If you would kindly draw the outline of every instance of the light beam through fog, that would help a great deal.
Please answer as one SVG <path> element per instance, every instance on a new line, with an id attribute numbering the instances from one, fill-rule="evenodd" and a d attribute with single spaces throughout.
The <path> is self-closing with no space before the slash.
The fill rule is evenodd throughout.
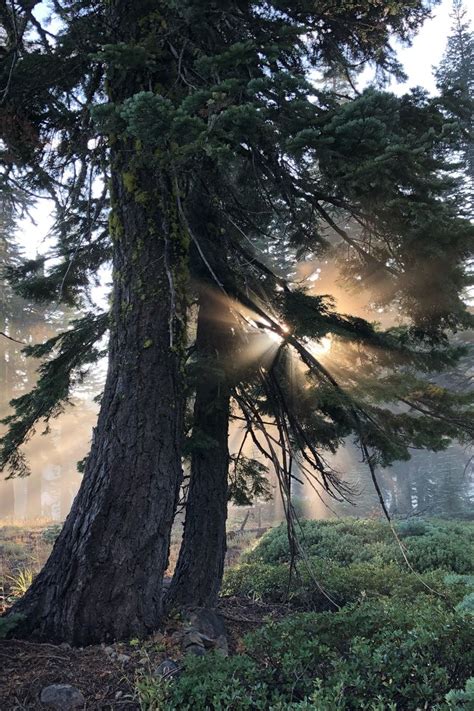
<path id="1" fill-rule="evenodd" d="M 40 428 L 25 449 L 32 471 L 31 477 L 22 480 L 0 481 L 0 520 L 45 519 L 64 520 L 80 484 L 80 476 L 75 465 L 87 455 L 97 411 L 93 398 L 100 390 L 100 383 L 94 383 L 90 391 L 56 420 L 51 421 L 51 433 L 43 437 Z M 233 322 L 237 313 L 247 326 L 239 352 L 239 366 L 269 368 L 281 347 L 286 348 L 289 356 L 286 360 L 290 381 L 302 383 L 306 379 L 308 370 L 292 347 L 285 344 L 283 334 L 291 332 L 287 325 L 277 321 L 274 314 L 270 316 L 282 333 L 273 330 L 272 323 L 220 294 L 229 309 L 229 322 Z M 427 477 L 438 468 L 442 476 L 451 477 L 468 463 L 469 454 L 455 444 L 446 454 L 418 453 L 413 462 L 400 464 L 383 471 L 380 476 L 392 509 L 405 511 L 415 509 L 423 499 L 421 491 L 424 470 Z M 357 312 L 363 317 L 384 321 L 384 327 L 398 320 L 398 314 L 370 310 L 370 296 L 359 297 L 356 305 L 340 283 L 338 268 L 334 263 L 300 265 L 299 273 L 314 295 L 328 293 L 336 300 L 338 308 Z M 362 515 L 377 509 L 377 503 L 365 467 L 361 464 L 359 453 L 348 440 L 336 455 L 327 456 L 328 464 L 343 475 L 360 492 L 355 509 L 346 504 L 337 508 L 340 513 Z M 305 343 L 308 350 L 336 376 L 350 380 L 350 373 L 355 369 L 361 373 L 370 353 L 329 335 Z M 325 519 L 333 515 L 324 502 L 329 503 L 321 487 L 315 484 L 315 491 L 307 483 L 303 486 L 296 481 L 292 490 L 300 515 Z M 270 466 L 269 476 L 275 496 L 272 502 L 255 504 L 259 519 L 272 523 L 280 521 L 284 517 L 276 480 Z M 244 429 L 241 422 L 235 420 L 231 423 L 229 447 L 234 456 L 241 447 Z M 31 376 L 19 374 L 18 378 L 4 402 L 31 388 Z M 267 463 L 249 438 L 242 449 L 242 455 Z M 243 516 L 236 507 L 231 507 L 230 522 Z M 40 331 L 36 329 L 34 335 L 36 341 L 42 340 Z M 277 438 L 277 428 L 270 426 L 269 431 Z M 471 487 L 468 469 L 466 486 Z M 316 272 L 318 279 L 306 278 Z"/>

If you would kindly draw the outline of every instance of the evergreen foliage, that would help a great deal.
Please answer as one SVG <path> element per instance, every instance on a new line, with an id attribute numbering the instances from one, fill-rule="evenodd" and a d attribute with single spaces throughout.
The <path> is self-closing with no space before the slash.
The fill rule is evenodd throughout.
<path id="1" fill-rule="evenodd" d="M 376 521 L 342 519 L 337 521 L 302 521 L 300 533 L 305 555 L 315 560 L 327 560 L 342 565 L 361 563 L 396 565 L 405 570 L 406 565 L 401 549 L 388 524 Z M 402 543 L 402 547 L 415 571 L 420 573 L 445 569 L 461 575 L 473 574 L 474 529 L 472 523 L 443 521 L 438 519 L 417 519 L 399 522 L 396 528 Z M 272 565 L 290 563 L 291 554 L 284 526 L 279 526 L 264 536 L 254 550 L 247 554 L 245 560 L 250 563 L 262 563 Z"/>
<path id="2" fill-rule="evenodd" d="M 32 345 L 36 339 L 45 338 L 64 329 L 67 316 L 63 309 L 50 309 L 44 304 L 36 303 L 22 297 L 20 293 L 16 292 L 8 280 L 8 269 L 20 268 L 22 264 L 22 254 L 16 242 L 17 220 L 26 214 L 31 205 L 31 199 L 16 189 L 11 192 L 0 189 L 1 196 L 0 207 L 0 381 L 2 386 L 0 393 L 0 424 L 5 425 L 12 416 L 11 398 L 20 400 L 25 391 L 33 390 L 36 378 L 34 362 L 26 356 L 36 348 Z M 13 481 L 2 485 L 1 517 L 14 517 L 14 500 Z M 23 455 L 18 452 L 14 469 L 16 475 L 22 474 L 20 463 L 24 465 Z M 55 407 L 58 401 L 56 397 Z"/>
<path id="3" fill-rule="evenodd" d="M 54 352 L 55 356 L 42 363 L 37 370 L 39 377 L 32 391 L 10 401 L 15 413 L 3 418 L 3 423 L 9 426 L 8 433 L 4 436 L 1 464 L 8 462 L 15 476 L 26 476 L 30 471 L 18 445 L 25 443 L 34 434 L 36 424 L 40 422 L 47 424 L 50 419 L 59 415 L 69 401 L 69 397 L 73 387 L 80 383 L 86 372 L 84 369 L 89 365 L 98 361 L 104 354 L 95 345 L 107 329 L 107 315 L 95 316 L 89 315 L 72 322 L 72 328 L 59 334 L 38 345 L 27 346 L 22 350 L 26 355 L 40 359 Z"/>
<path id="4" fill-rule="evenodd" d="M 277 363 L 266 380 L 260 403 L 254 375 L 246 385 L 247 373 L 241 374 L 235 398 L 254 430 L 257 426 L 248 398 L 278 419 L 288 433 L 281 445 L 309 457 L 327 489 L 332 476 L 308 445 L 309 440 L 332 449 L 352 431 L 381 464 L 407 455 L 407 445 L 443 447 L 442 426 L 432 427 L 432 417 L 450 398 L 412 379 L 412 414 L 396 416 L 385 408 L 367 406 L 360 388 L 354 400 L 343 383 L 335 387 L 305 350 L 309 339 L 318 340 L 329 333 L 368 348 L 385 350 L 370 375 L 382 385 L 382 371 L 396 362 L 406 383 L 406 363 L 425 369 L 455 357 L 442 340 L 443 329 L 465 325 L 470 319 L 459 296 L 467 280 L 462 268 L 472 246 L 472 226 L 460 217 L 455 201 L 447 196 L 455 181 L 448 162 L 452 140 L 436 102 L 419 92 L 399 98 L 372 87 L 342 104 L 328 88 L 319 89 L 307 79 L 307 67 L 341 67 L 348 73 L 351 63 L 375 61 L 381 73 L 401 71 L 388 41 L 392 35 L 407 40 L 429 11 L 424 3 L 382 5 L 368 2 L 360 19 L 343 24 L 354 11 L 350 2 L 316 10 L 308 3 L 294 7 L 213 6 L 208 10 L 216 26 L 212 33 L 200 3 L 170 4 L 165 14 L 150 15 L 147 30 L 135 44 L 111 43 L 100 7 L 93 3 L 63 3 L 54 8 L 62 24 L 55 38 L 39 30 L 29 10 L 15 6 L 17 24 L 23 28 L 22 53 L 17 57 L 7 10 L 5 31 L 10 44 L 12 76 L 6 94 L 6 111 L 17 116 L 23 134 L 6 122 L 5 147 L 9 161 L 5 180 L 18 171 L 24 185 L 50 191 L 58 204 L 56 263 L 38 278 L 36 261 L 10 272 L 20 293 L 79 303 L 91 276 L 111 254 L 104 225 L 108 202 L 107 183 L 95 198 L 97 176 L 106 177 L 107 147 L 120 135 L 136 142 L 145 160 L 170 166 L 179 187 L 177 213 L 192 241 L 197 274 L 263 318 L 276 313 L 269 329 L 278 332 L 283 321 L 290 332 L 283 345 L 295 346 L 311 371 L 313 398 L 311 423 L 299 425 L 304 411 L 284 412 L 290 405 L 283 370 Z M 397 303 L 413 320 L 414 328 L 384 336 L 360 319 L 340 316 L 322 297 L 313 297 L 280 281 L 248 245 L 290 228 L 293 246 L 313 253 L 325 248 L 331 233 L 350 247 L 353 267 L 376 298 Z M 104 68 L 119 87 L 132 70 L 143 77 L 143 90 L 122 100 L 103 102 Z M 217 273 L 209 268 L 220 240 L 205 243 L 196 198 L 208 204 L 202 219 L 214 221 L 225 238 L 226 257 Z M 26 415 L 24 400 L 15 419 L 23 424 L 7 437 L 3 460 L 18 465 L 14 452 L 38 418 Z M 83 333 L 79 327 L 77 337 L 65 339 L 75 351 L 58 366 L 82 369 L 87 348 L 75 348 Z M 164 50 L 169 52 L 175 78 L 172 90 L 164 93 L 159 82 Z M 448 437 L 470 429 L 468 412 L 446 427 Z M 137 202 L 148 202 L 131 172 L 124 181 Z M 32 86 L 27 70 L 33 64 L 49 79 L 46 86 Z M 391 381 L 379 396 L 385 403 L 399 399 Z M 51 155 L 42 153 L 39 146 L 54 139 L 57 147 Z M 360 227 L 357 236 L 341 227 L 350 218 Z M 26 126 L 37 133 L 36 148 L 25 140 Z M 67 397 L 67 388 L 49 387 L 58 400 Z M 452 410 L 469 406 L 468 397 L 452 402 Z M 41 416 L 45 410 L 31 402 L 27 412 Z M 112 236 L 119 230 L 112 210 L 109 220 Z M 180 38 L 189 33 L 189 42 L 179 53 Z M 158 89 L 144 88 L 156 74 Z M 240 319 L 244 333 L 249 325 Z"/>
<path id="5" fill-rule="evenodd" d="M 399 524 L 399 534 L 406 545 L 425 539 L 427 543 L 414 567 L 431 573 L 410 572 L 403 563 L 386 563 L 396 547 L 391 529 L 385 524 L 367 520 L 355 521 L 305 522 L 304 533 L 308 552 L 313 555 L 311 570 L 303 566 L 288 586 L 290 553 L 283 526 L 269 533 L 247 557 L 261 562 L 246 563 L 228 571 L 224 592 L 277 603 L 279 612 L 286 600 L 285 619 L 269 620 L 244 640 L 244 649 L 228 659 L 213 655 L 202 658 L 186 657 L 181 675 L 167 683 L 145 675 L 137 681 L 137 691 L 144 708 L 289 709 L 314 709 L 343 711 L 429 708 L 439 710 L 470 708 L 472 667 L 471 576 L 448 573 L 458 567 L 458 552 L 469 553 L 468 569 L 472 572 L 472 524 L 413 519 Z M 434 563 L 430 553 L 444 550 L 435 539 L 438 535 L 457 540 L 457 546 Z"/>
<path id="6" fill-rule="evenodd" d="M 131 359 L 127 372 L 147 381 L 146 363 L 170 364 L 175 400 L 168 416 L 180 426 L 187 393 L 182 381 L 189 354 L 185 333 L 189 302 L 189 277 L 220 294 L 233 321 L 234 336 L 227 376 L 236 412 L 240 411 L 256 448 L 277 472 L 294 543 L 295 529 L 291 497 L 295 461 L 302 476 L 314 480 L 337 499 L 350 497 L 349 489 L 324 458 L 349 436 L 355 439 L 376 483 L 374 467 L 409 457 L 409 447 L 445 448 L 452 437 L 468 440 L 473 430 L 472 396 L 434 385 L 426 373 L 453 363 L 462 353 L 449 343 L 449 333 L 473 323 L 463 299 L 474 232 L 455 194 L 459 181 L 452 155 L 456 139 L 438 99 L 417 91 L 398 98 L 374 86 L 341 103 L 337 91 L 310 81 L 311 71 L 341 70 L 350 82 L 352 67 L 373 62 L 381 79 L 403 74 L 390 43 L 395 37 L 407 43 L 429 13 L 432 2 L 279 2 L 250 3 L 243 0 L 127 1 L 55 0 L 51 7 L 56 25 L 38 20 L 30 4 L 14 1 L 0 13 L 6 46 L 0 72 L 2 92 L 2 184 L 50 195 L 56 204 L 56 247 L 39 275 L 37 261 L 10 270 L 10 277 L 21 294 L 84 306 L 91 280 L 112 255 L 114 263 L 112 316 L 88 314 L 60 337 L 30 353 L 51 356 L 34 391 L 16 400 L 8 434 L 2 439 L 2 466 L 25 474 L 18 449 L 38 422 L 59 412 L 80 372 L 99 356 L 96 344 L 108 323 L 112 334 L 110 383 Z M 326 297 L 312 295 L 280 273 L 256 251 L 263 240 L 269 254 L 284 244 L 300 256 L 315 256 L 342 244 L 348 250 L 347 269 L 378 303 L 392 304 L 405 315 L 406 325 L 384 332 L 360 318 L 340 314 Z M 317 354 L 318 342 L 329 335 L 345 355 L 328 369 Z M 134 401 L 135 391 L 104 399 L 102 420 Z M 128 343 L 129 353 L 125 358 L 123 338 L 137 328 L 141 343 Z M 253 359 L 245 356 L 248 345 L 259 341 L 267 344 Z M 300 379 L 288 377 L 295 363 L 303 370 Z M 178 481 L 168 485 L 171 510 Z M 146 331 L 154 326 L 160 334 L 155 342 Z M 96 443 L 97 458 L 111 450 Z M 266 424 L 269 418 L 278 435 L 274 438 Z M 246 465 L 236 461 L 234 471 L 242 473 Z M 240 485 L 240 494 L 248 498 L 248 485 Z M 195 422 L 195 443 L 199 440 L 200 422 Z M 271 350 L 269 335 L 279 341 Z"/>
<path id="7" fill-rule="evenodd" d="M 456 120 L 460 134 L 461 168 L 465 174 L 467 182 L 466 191 L 470 197 L 469 206 L 472 212 L 472 203 L 474 184 L 474 131 L 473 127 L 474 111 L 474 34 L 466 15 L 466 8 L 461 0 L 454 0 L 453 5 L 452 19 L 453 23 L 444 56 L 436 72 L 437 85 L 441 95 L 445 110 L 450 117 Z"/>
<path id="8" fill-rule="evenodd" d="M 234 456 L 229 468 L 229 488 L 228 495 L 229 501 L 241 506 L 250 506 L 256 500 L 269 500 L 271 497 L 271 488 L 267 478 L 268 468 L 256 459 L 252 459 L 242 456 L 238 457 Z"/>

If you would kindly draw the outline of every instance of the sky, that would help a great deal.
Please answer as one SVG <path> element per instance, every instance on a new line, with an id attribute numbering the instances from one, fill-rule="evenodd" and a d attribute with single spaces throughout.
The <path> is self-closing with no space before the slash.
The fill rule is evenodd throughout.
<path id="1" fill-rule="evenodd" d="M 427 21 L 416 37 L 411 47 L 407 48 L 398 46 L 398 56 L 403 65 L 408 76 L 408 82 L 401 84 L 392 84 L 390 88 L 396 93 L 403 93 L 408 89 L 417 85 L 422 86 L 432 93 L 436 90 L 432 69 L 438 65 L 442 57 L 446 44 L 447 39 L 451 31 L 452 21 L 450 14 L 452 10 L 452 0 L 443 0 L 432 12 L 433 18 Z M 467 17 L 473 26 L 474 24 L 474 4 L 468 0 L 464 0 L 464 5 L 467 11 Z"/>
<path id="2" fill-rule="evenodd" d="M 452 8 L 452 0 L 444 0 L 432 10 L 432 19 L 426 21 L 423 27 L 414 40 L 411 47 L 397 46 L 398 54 L 409 80 L 403 83 L 392 82 L 390 89 L 397 94 L 402 94 L 412 87 L 420 85 L 432 93 L 436 90 L 433 74 L 433 68 L 439 64 L 444 51 L 452 23 L 450 16 Z M 52 207 L 50 200 L 41 200 L 33 213 L 35 224 L 26 219 L 20 225 L 18 232 L 18 237 L 26 258 L 34 258 L 37 253 L 46 251 L 48 246 L 48 232 L 52 225 L 51 214 Z M 470 22 L 474 25 L 474 4 L 467 1 L 465 5 Z"/>

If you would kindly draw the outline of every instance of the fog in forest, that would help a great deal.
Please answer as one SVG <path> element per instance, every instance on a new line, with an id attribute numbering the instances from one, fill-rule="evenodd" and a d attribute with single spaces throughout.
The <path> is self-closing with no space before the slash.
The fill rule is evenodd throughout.
<path id="1" fill-rule="evenodd" d="M 105 379 L 106 363 L 104 358 L 77 386 L 72 400 L 57 417 L 40 427 L 24 448 L 31 475 L 0 480 L 0 521 L 64 521 L 80 485 L 82 475 L 77 466 L 87 455 L 99 407 L 97 400 Z M 474 494 L 474 466 L 470 449 L 454 443 L 445 450 L 438 452 L 411 450 L 411 459 L 377 471 L 377 476 L 389 511 L 393 516 L 428 515 L 467 516 Z M 319 485 L 308 480 L 295 465 L 292 496 L 296 512 L 302 518 L 329 518 L 337 516 L 381 516 L 382 511 L 369 471 L 359 451 L 349 439 L 335 455 L 324 455 L 328 465 L 352 486 L 352 504 L 328 497 Z M 330 294 L 341 313 L 348 312 L 377 322 L 386 327 L 404 321 L 401 313 L 372 307 L 369 291 L 355 296 L 334 264 L 309 262 L 298 266 L 298 278 L 314 294 Z M 39 361 L 21 354 L 22 345 L 2 337 L 0 341 L 1 419 L 11 413 L 9 401 L 28 392 L 34 385 Z M 269 465 L 268 471 L 271 499 L 255 501 L 252 507 L 230 505 L 229 528 L 263 528 L 284 519 L 284 514 L 276 476 Z M 22 343 L 42 342 L 64 328 L 73 314 L 27 313 L 25 318 L 16 321 L 14 333 Z M 330 339 L 323 339 L 317 346 L 319 359 L 329 368 L 340 369 L 353 367 L 354 352 L 338 349 Z M 231 425 L 229 441 L 231 455 L 238 452 L 267 464 L 250 438 L 242 445 L 244 425 L 236 418 Z M 267 339 L 260 336 L 249 346 L 245 358 L 261 357 L 263 350 L 271 360 L 277 346 L 272 333 Z M 473 363 L 468 360 L 463 365 L 462 378 L 469 380 L 472 376 Z M 303 377 L 296 364 L 294 378 Z M 449 377 L 444 374 L 433 379 Z M 186 477 L 187 462 L 183 466 Z"/>
<path id="2" fill-rule="evenodd" d="M 2 479 L 0 485 L 0 520 L 17 522 L 47 520 L 64 521 L 82 479 L 76 465 L 87 455 L 98 406 L 87 400 L 78 399 L 73 406 L 51 424 L 51 430 L 46 436 L 38 432 L 24 449 L 32 471 L 29 477 L 8 480 Z M 474 471 L 469 450 L 455 444 L 442 452 L 413 452 L 410 462 L 400 462 L 379 472 L 379 479 L 391 514 L 402 516 L 413 514 L 442 514 L 451 516 L 466 515 L 474 494 Z M 362 516 L 380 516 L 381 510 L 369 473 L 356 448 L 349 442 L 329 461 L 354 487 L 353 505 L 332 500 L 325 496 L 322 490 L 315 491 L 309 484 L 294 483 L 293 497 L 297 511 L 302 517 L 314 519 L 329 518 L 339 515 Z M 238 528 L 245 519 L 247 526 L 258 528 L 282 520 L 283 512 L 275 478 L 269 473 L 273 497 L 268 501 L 257 501 L 252 508 L 231 506 L 230 519 Z M 239 449 L 242 433 L 241 427 L 234 424 L 230 440 L 234 452 Z M 258 456 L 251 445 L 246 451 L 246 456 Z"/>
<path id="3" fill-rule="evenodd" d="M 95 399 L 101 391 L 105 376 L 104 362 L 77 387 L 72 401 L 58 417 L 41 426 L 23 449 L 31 471 L 28 477 L 0 478 L 0 520 L 64 520 L 82 480 L 77 464 L 87 456 L 99 407 Z M 377 475 L 389 512 L 394 515 L 426 514 L 466 516 L 474 494 L 474 466 L 470 449 L 455 443 L 440 453 L 411 449 L 411 459 L 377 471 Z M 64 330 L 78 314 L 56 309 L 52 311 L 21 301 L 2 277 L 0 281 L 0 331 L 8 334 L 12 340 L 0 336 L 0 420 L 13 413 L 8 402 L 30 391 L 36 382 L 38 361 L 22 356 L 22 345 L 43 342 Z M 339 262 L 344 260 L 344 247 L 338 260 L 305 261 L 294 266 L 294 254 L 283 255 L 275 253 L 258 256 L 278 273 L 286 277 L 290 272 L 293 280 L 314 295 L 331 295 L 337 311 L 377 322 L 384 328 L 405 323 L 404 314 L 393 305 L 384 309 L 384 283 L 371 284 L 367 277 L 361 290 L 358 274 L 342 275 Z M 325 455 L 326 462 L 353 487 L 352 504 L 328 498 L 317 484 L 314 488 L 295 470 L 292 494 L 295 507 L 299 515 L 311 518 L 324 518 L 339 515 L 380 516 L 382 512 L 369 471 L 357 447 L 348 439 L 335 455 Z M 393 91 L 400 94 L 409 86 L 420 84 L 433 91 L 436 81 L 430 67 L 438 64 L 445 46 L 447 27 L 451 25 L 451 3 L 442 3 L 432 19 L 422 29 L 412 48 L 398 46 L 409 80 L 405 83 L 390 85 Z M 41 200 L 34 208 L 38 226 L 9 223 L 6 209 L 2 215 L 4 240 L 0 245 L 0 264 L 15 265 L 24 257 L 33 258 L 36 250 L 46 251 L 52 240 L 40 244 L 37 232 L 50 230 L 53 219 L 48 200 Z M 252 509 L 231 506 L 230 525 L 261 527 L 262 523 L 278 521 L 283 517 L 277 481 L 270 467 L 268 475 L 273 496 L 270 501 L 257 501 Z M 322 339 L 317 348 L 317 356 L 331 372 L 351 370 L 355 359 L 363 361 L 364 354 L 348 348 L 344 351 L 329 339 Z M 474 365 L 472 361 L 462 362 L 462 381 L 453 373 L 432 376 L 433 382 L 458 388 L 471 381 Z M 260 336 L 246 354 L 249 360 L 267 350 L 270 358 L 279 343 Z M 92 301 L 106 307 L 109 275 L 101 273 L 101 285 L 92 290 Z M 236 420 L 231 424 L 230 449 L 235 455 L 241 448 L 244 426 Z M 262 459 L 255 446 L 249 440 L 241 450 L 246 457 Z M 372 303 L 372 286 L 379 293 L 379 303 Z M 327 228 L 323 237 L 330 242 L 334 234 Z M 464 336 L 470 346 L 474 339 L 471 332 Z M 362 73 L 361 86 L 370 79 Z M 0 425 L 0 434 L 6 431 L 6 425 Z M 472 11 L 469 6 L 464 12 L 470 17 Z M 428 277 L 426 269 L 418 278 Z M 294 377 L 304 377 L 299 370 Z"/>
<path id="4" fill-rule="evenodd" d="M 74 390 L 74 396 L 57 417 L 39 427 L 23 449 L 31 473 L 28 477 L 0 478 L 0 521 L 64 521 L 80 485 L 82 475 L 77 465 L 87 456 L 99 407 L 97 401 L 105 380 L 106 358 L 84 375 Z M 388 509 L 393 516 L 428 515 L 467 516 L 474 497 L 474 462 L 471 449 L 453 442 L 447 449 L 439 452 L 411 450 L 411 459 L 378 471 L 377 476 Z M 16 340 L 0 338 L 0 419 L 11 414 L 10 401 L 30 391 L 36 381 L 39 361 L 22 355 L 23 344 L 41 343 L 67 328 L 69 323 L 77 314 L 57 311 L 47 312 L 38 307 L 32 308 L 17 297 L 13 317 L 8 320 L 9 332 Z M 352 488 L 351 503 L 328 497 L 320 486 L 295 468 L 292 495 L 296 513 L 303 518 L 331 518 L 337 516 L 381 516 L 382 511 L 367 465 L 362 462 L 361 451 L 348 439 L 335 455 L 325 453 L 325 460 Z M 403 323 L 403 312 L 372 303 L 370 288 L 361 292 L 352 286 L 340 263 L 325 260 L 301 262 L 295 269 L 295 277 L 312 295 L 330 295 L 339 313 L 349 313 L 376 322 L 385 328 Z M 252 507 L 230 506 L 229 528 L 262 528 L 284 519 L 284 513 L 276 477 L 271 465 L 267 467 L 271 496 L 268 500 L 257 500 Z M 332 372 L 343 373 L 361 365 L 365 355 L 325 337 L 316 346 L 318 359 Z M 242 445 L 244 425 L 236 418 L 231 424 L 229 440 L 230 453 L 256 459 L 268 465 L 250 438 Z M 242 358 L 248 360 L 265 357 L 271 361 L 278 347 L 278 336 L 270 332 L 250 340 Z M 433 374 L 433 381 L 459 388 L 464 383 L 470 384 L 474 366 L 471 355 L 462 364 L 460 372 Z M 301 365 L 296 357 L 292 378 L 302 378 Z M 473 335 L 469 332 L 462 337 L 470 346 Z M 190 341 L 195 337 L 191 318 Z M 183 467 L 186 478 L 187 465 L 184 461 Z M 270 265 L 273 257 L 266 255 Z"/>
<path id="5" fill-rule="evenodd" d="M 61 521 L 65 519 L 80 485 L 82 475 L 78 470 L 78 463 L 84 459 L 89 449 L 92 430 L 97 417 L 98 405 L 88 398 L 76 397 L 71 405 L 66 407 L 65 412 L 45 426 L 41 426 L 24 448 L 24 452 L 31 472 L 29 476 L 9 479 L 2 478 L 0 485 L 0 520 L 28 521 L 51 520 Z M 10 400 L 14 394 L 6 393 Z M 19 397 L 16 391 L 14 396 Z"/>

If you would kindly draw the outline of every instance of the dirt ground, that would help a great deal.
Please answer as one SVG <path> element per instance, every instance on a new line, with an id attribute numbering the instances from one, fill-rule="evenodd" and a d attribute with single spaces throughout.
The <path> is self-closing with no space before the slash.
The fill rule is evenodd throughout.
<path id="1" fill-rule="evenodd" d="M 122 710 L 130 711 L 139 709 L 134 689 L 136 680 L 141 675 L 153 672 L 165 658 L 179 662 L 183 653 L 177 640 L 182 623 L 178 620 L 170 620 L 161 631 L 145 642 L 96 646 L 79 649 L 64 645 L 41 644 L 16 640 L 0 640 L 0 711 L 20 711 L 46 708 L 39 701 L 41 690 L 51 684 L 70 684 L 80 690 L 86 700 L 85 710 L 90 711 Z M 24 573 L 37 574 L 50 553 L 56 531 L 53 522 L 38 521 L 35 525 L 0 525 L 0 614 L 9 608 L 22 592 L 20 575 Z M 221 598 L 219 610 L 226 625 L 230 654 L 241 649 L 243 635 L 260 625 L 265 617 L 281 617 L 284 613 L 282 606 L 271 606 L 233 597 Z M 226 566 L 234 565 L 239 559 L 242 552 L 259 538 L 264 529 L 238 530 L 229 535 Z M 179 549 L 179 538 L 175 536 L 171 546 L 169 575 L 172 571 Z M 124 655 L 129 658 L 120 660 L 119 655 Z"/>
<path id="2" fill-rule="evenodd" d="M 88 711 L 139 711 L 133 684 L 140 675 L 153 672 L 164 659 L 172 659 L 179 663 L 182 653 L 177 640 L 181 624 L 178 620 L 171 620 L 162 630 L 146 641 L 135 644 L 120 644 L 74 648 L 64 645 L 41 644 L 15 640 L 0 641 L 0 711 L 40 710 L 45 708 L 39 701 L 41 690 L 48 685 L 57 683 L 70 684 L 81 691 L 86 701 L 84 708 Z M 264 618 L 280 619 L 285 613 L 284 606 L 268 605 L 235 597 L 222 598 L 218 610 L 224 620 L 231 654 L 242 649 L 242 636 L 261 625 Z M 118 655 L 126 655 L 129 659 L 121 661 Z"/>

